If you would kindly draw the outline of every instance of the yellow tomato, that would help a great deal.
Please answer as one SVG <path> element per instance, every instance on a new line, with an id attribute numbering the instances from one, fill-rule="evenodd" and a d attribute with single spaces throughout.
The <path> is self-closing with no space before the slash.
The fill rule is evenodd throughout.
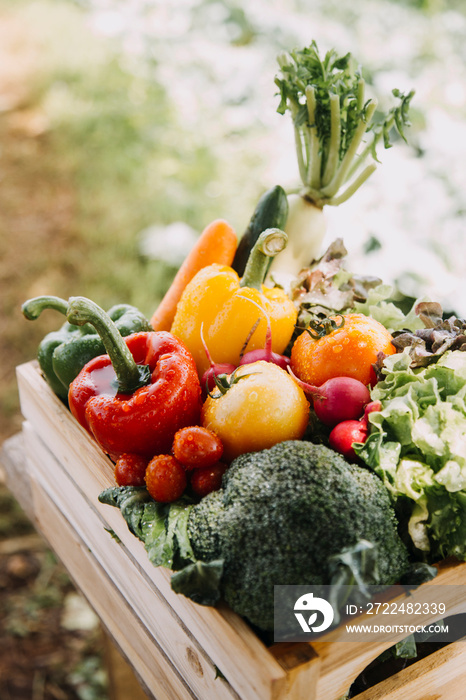
<path id="1" fill-rule="evenodd" d="M 274 364 L 262 361 L 239 367 L 235 375 L 235 381 L 223 396 L 217 389 L 212 395 L 216 398 L 208 397 L 203 406 L 201 417 L 201 424 L 218 435 L 224 446 L 224 459 L 229 462 L 241 454 L 265 449 L 285 440 L 300 439 L 303 435 L 307 426 L 309 413 L 309 404 L 302 390 L 286 371 Z"/>

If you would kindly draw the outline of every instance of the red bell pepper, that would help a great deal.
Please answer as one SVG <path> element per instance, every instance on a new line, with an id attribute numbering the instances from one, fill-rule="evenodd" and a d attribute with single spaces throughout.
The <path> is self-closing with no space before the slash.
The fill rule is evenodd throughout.
<path id="1" fill-rule="evenodd" d="M 71 412 L 84 428 L 90 432 L 105 452 L 115 459 L 125 453 L 137 454 L 149 459 L 158 454 L 170 452 L 174 434 L 182 427 L 199 423 L 201 403 L 201 391 L 194 360 L 184 344 L 169 332 L 139 332 L 123 338 L 113 322 L 100 307 L 84 297 L 74 297 L 68 301 L 67 321 L 75 325 L 91 324 L 96 328 L 108 354 L 99 356 L 88 362 L 70 386 L 68 399 Z"/>

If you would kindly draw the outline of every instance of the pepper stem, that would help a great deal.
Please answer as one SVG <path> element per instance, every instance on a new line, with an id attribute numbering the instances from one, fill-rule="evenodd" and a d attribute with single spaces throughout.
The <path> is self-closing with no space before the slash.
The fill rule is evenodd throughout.
<path id="1" fill-rule="evenodd" d="M 54 309 L 65 315 L 67 314 L 68 302 L 56 296 L 39 296 L 26 301 L 22 306 L 22 314 L 29 320 L 36 320 L 45 309 Z"/>
<path id="2" fill-rule="evenodd" d="M 68 302 L 66 315 L 69 323 L 80 326 L 89 323 L 95 328 L 102 341 L 111 361 L 116 375 L 119 393 L 130 394 L 142 386 L 147 385 L 150 381 L 151 374 L 148 366 L 136 364 L 128 347 L 115 324 L 105 311 L 94 302 L 84 297 L 71 297 Z"/>
<path id="3" fill-rule="evenodd" d="M 287 234 L 279 228 L 269 228 L 261 233 L 250 253 L 246 266 L 245 271 L 240 283 L 241 287 L 255 288 L 260 291 L 266 275 L 271 259 L 273 258 L 286 247 L 288 240 Z"/>

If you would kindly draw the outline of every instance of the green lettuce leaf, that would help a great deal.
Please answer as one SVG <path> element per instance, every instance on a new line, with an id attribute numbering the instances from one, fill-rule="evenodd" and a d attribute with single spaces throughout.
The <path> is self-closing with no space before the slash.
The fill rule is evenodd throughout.
<path id="1" fill-rule="evenodd" d="M 223 571 L 223 560 L 217 560 L 206 563 L 195 559 L 188 533 L 188 523 L 192 502 L 187 496 L 174 503 L 164 504 L 155 502 L 144 487 L 131 487 L 114 487 L 107 489 L 99 495 L 99 502 L 119 508 L 131 531 L 144 542 L 149 559 L 155 566 L 164 566 L 176 572 L 172 575 L 171 584 L 174 591 L 185 595 L 201 605 L 215 605 L 221 596 L 221 582 Z"/>
<path id="2" fill-rule="evenodd" d="M 372 317 L 386 327 L 391 333 L 405 329 L 415 330 L 424 328 L 424 324 L 415 312 L 415 308 L 419 301 L 415 302 L 407 315 L 389 299 L 393 298 L 394 290 L 392 286 L 385 284 L 381 284 L 373 288 L 368 290 L 366 301 L 361 302 L 355 301 L 354 306 L 356 312 Z"/>
<path id="3" fill-rule="evenodd" d="M 422 498 L 426 487 L 433 485 L 433 481 L 434 473 L 428 466 L 419 461 L 410 459 L 401 459 L 395 477 L 395 488 L 398 494 L 404 495 L 416 502 Z"/>
<path id="4" fill-rule="evenodd" d="M 172 588 L 176 593 L 180 593 L 188 597 L 196 603 L 204 605 L 215 605 L 221 597 L 220 585 L 223 572 L 224 560 L 220 559 L 209 562 L 198 561 L 188 565 L 171 576 L 171 584 Z"/>
<path id="5" fill-rule="evenodd" d="M 394 500 L 403 499 L 410 507 L 408 531 L 415 548 L 427 554 L 431 561 L 451 555 L 466 560 L 466 353 L 458 350 L 446 351 L 436 362 L 425 367 L 411 368 L 409 352 L 407 347 L 403 352 L 385 358 L 382 370 L 383 378 L 372 391 L 372 399 L 382 401 L 382 410 L 369 414 L 370 434 L 365 444 L 356 448 L 359 455 L 383 480 Z"/>
<path id="6" fill-rule="evenodd" d="M 150 496 L 144 487 L 131 487 L 114 487 L 106 490 L 99 495 L 99 501 L 119 508 L 131 531 L 143 541 L 150 560 L 155 566 L 164 566 L 174 570 L 180 569 L 187 564 L 196 561 L 189 538 L 187 530 L 188 521 L 192 503 L 188 498 L 183 498 L 174 503 L 168 504 L 157 503 Z"/>
<path id="7" fill-rule="evenodd" d="M 144 487 L 127 487 L 112 487 L 105 490 L 99 495 L 98 500 L 102 503 L 120 508 L 122 514 L 131 532 L 140 539 L 144 539 L 143 529 L 142 525 L 144 512 L 147 504 L 152 501 L 150 496 Z"/>

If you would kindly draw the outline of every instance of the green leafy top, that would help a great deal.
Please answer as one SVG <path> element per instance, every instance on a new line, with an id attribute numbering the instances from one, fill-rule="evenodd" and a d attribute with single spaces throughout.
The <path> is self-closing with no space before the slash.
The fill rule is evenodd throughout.
<path id="1" fill-rule="evenodd" d="M 421 339 L 416 336 L 418 329 L 424 328 L 426 309 L 437 309 L 437 305 L 418 300 L 406 314 L 393 302 L 397 291 L 390 285 L 384 284 L 378 277 L 355 275 L 345 268 L 347 251 L 341 238 L 337 238 L 329 246 L 320 259 L 314 261 L 307 267 L 302 269 L 291 286 L 290 296 L 298 311 L 297 323 L 292 341 L 314 320 L 324 324 L 326 318 L 348 313 L 357 313 L 372 317 L 386 327 L 390 333 L 401 333 L 397 346 L 401 349 L 407 345 L 416 345 L 421 343 Z M 465 337 L 461 336 L 454 341 L 459 345 Z M 422 318 L 418 312 L 423 314 Z"/>
<path id="2" fill-rule="evenodd" d="M 294 124 L 296 145 L 300 174 L 304 187 L 303 194 L 320 206 L 324 204 L 338 205 L 350 197 L 376 169 L 377 145 L 382 137 L 386 149 L 390 146 L 390 131 L 394 127 L 404 140 L 404 127 L 409 125 L 408 117 L 409 107 L 414 91 L 404 94 L 395 89 L 392 93 L 399 103 L 373 122 L 378 103 L 373 99 L 365 99 L 365 82 L 350 53 L 340 58 L 333 49 L 321 59 L 316 43 L 312 42 L 308 48 L 281 54 L 278 58 L 281 73 L 274 79 L 280 91 L 281 100 L 277 111 L 282 114 L 290 110 Z M 369 131 L 372 137 L 362 146 L 364 137 Z M 371 162 L 364 164 L 370 155 Z"/>

